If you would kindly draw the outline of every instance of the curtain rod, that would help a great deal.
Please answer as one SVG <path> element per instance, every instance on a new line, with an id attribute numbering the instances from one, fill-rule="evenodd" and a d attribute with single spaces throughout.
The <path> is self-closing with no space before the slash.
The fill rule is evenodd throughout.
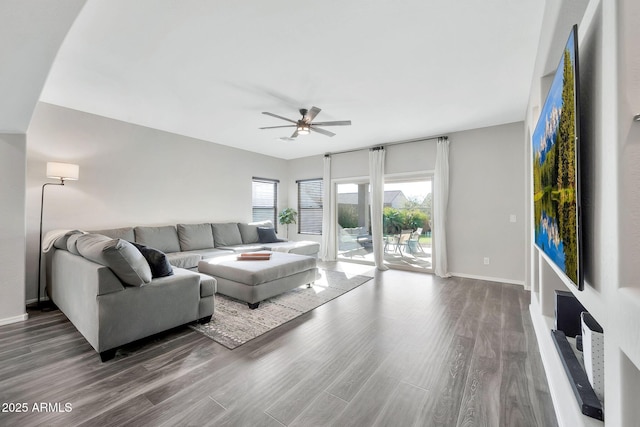
<path id="1" fill-rule="evenodd" d="M 433 140 L 437 140 L 440 138 L 449 138 L 445 135 L 443 136 L 431 137 L 423 138 L 419 138 L 394 142 L 382 144 L 378 144 L 371 146 L 367 147 L 341 151 L 337 152 L 325 153 L 324 156 L 329 156 L 354 152 L 367 150 L 384 148 L 386 147 L 411 143 L 418 142 L 424 142 Z"/>

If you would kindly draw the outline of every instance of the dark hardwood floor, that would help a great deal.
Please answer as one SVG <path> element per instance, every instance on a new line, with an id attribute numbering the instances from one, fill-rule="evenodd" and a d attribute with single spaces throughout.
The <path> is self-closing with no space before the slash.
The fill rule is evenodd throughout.
<path id="1" fill-rule="evenodd" d="M 557 426 L 528 310 L 529 294 L 519 286 L 457 278 L 443 279 L 429 275 L 392 270 L 376 274 L 372 281 L 232 351 L 184 326 L 119 349 L 115 359 L 105 364 L 61 312 L 29 311 L 29 320 L 0 328 L 0 426 L 322 426 Z M 365 267 L 332 262 L 325 267 L 360 275 Z M 26 404 L 26 412 L 18 413 L 12 404 Z M 46 404 L 42 412 L 32 410 Z"/>

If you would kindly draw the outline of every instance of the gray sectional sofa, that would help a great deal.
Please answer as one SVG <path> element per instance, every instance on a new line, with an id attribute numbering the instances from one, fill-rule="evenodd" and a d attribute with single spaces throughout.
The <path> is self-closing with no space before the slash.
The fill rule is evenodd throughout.
<path id="1" fill-rule="evenodd" d="M 197 269 L 200 260 L 238 253 L 251 252 L 263 250 L 291 253 L 317 257 L 319 250 L 319 244 L 315 242 L 303 242 L 285 241 L 261 242 L 258 232 L 258 228 L 272 228 L 273 224 L 269 221 L 252 223 L 214 223 L 182 224 L 162 226 L 140 226 L 93 231 L 93 233 L 102 234 L 112 238 L 118 238 L 129 241 L 133 241 L 159 250 L 165 253 L 170 263 L 177 267 L 189 269 Z"/>
<path id="2" fill-rule="evenodd" d="M 202 260 L 238 253 L 265 250 L 317 257 L 319 246 L 316 242 L 261 241 L 258 228 L 268 229 L 271 222 L 250 224 L 236 223 L 216 223 L 182 224 L 154 227 L 142 226 L 93 231 L 87 234 L 66 234 L 55 241 L 52 249 L 47 255 L 47 292 L 50 298 L 68 318 L 100 355 L 103 361 L 113 358 L 118 347 L 133 341 L 194 321 L 208 322 L 214 312 L 214 296 L 217 285 L 216 278 L 197 272 L 198 263 Z M 163 277 L 152 277 L 150 265 L 134 244 L 156 249 L 169 264 L 173 274 Z"/>

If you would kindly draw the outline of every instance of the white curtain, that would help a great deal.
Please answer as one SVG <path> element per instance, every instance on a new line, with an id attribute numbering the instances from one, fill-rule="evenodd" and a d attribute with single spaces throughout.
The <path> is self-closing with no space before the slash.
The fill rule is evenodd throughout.
<path id="1" fill-rule="evenodd" d="M 335 214 L 335 210 L 333 206 L 331 179 L 331 157 L 325 154 L 323 168 L 323 209 L 322 232 L 322 239 L 320 259 L 324 261 L 332 261 L 336 259 L 336 231 L 335 227 L 336 221 Z"/>
<path id="2" fill-rule="evenodd" d="M 385 152 L 384 147 L 371 149 L 369 152 L 369 164 L 371 195 L 371 225 L 374 259 L 376 268 L 383 271 L 389 269 L 384 264 L 383 221 L 384 187 L 384 174 Z"/>
<path id="3" fill-rule="evenodd" d="M 433 206 L 434 228 L 434 239 L 435 275 L 442 277 L 449 277 L 452 275 L 448 272 L 447 257 L 447 245 L 446 226 L 449 188 L 449 142 L 447 137 L 438 138 L 434 180 L 434 202 Z"/>

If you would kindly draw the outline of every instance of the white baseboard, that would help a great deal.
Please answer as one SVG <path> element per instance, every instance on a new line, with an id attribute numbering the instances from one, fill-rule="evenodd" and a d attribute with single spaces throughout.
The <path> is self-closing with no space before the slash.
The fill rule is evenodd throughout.
<path id="1" fill-rule="evenodd" d="M 504 283 L 525 286 L 524 280 L 515 280 L 502 278 L 490 277 L 474 275 L 470 275 L 468 274 L 451 272 L 450 274 L 453 276 L 472 279 L 488 281 Z"/>
<path id="2" fill-rule="evenodd" d="M 28 319 L 28 315 L 29 314 L 25 313 L 24 314 L 17 316 L 12 317 L 3 319 L 0 319 L 0 326 L 6 325 L 19 322 L 24 321 Z"/>
<path id="3" fill-rule="evenodd" d="M 30 299 L 26 300 L 26 305 L 33 304 L 38 302 L 37 298 L 32 298 L 34 299 Z M 49 298 L 45 296 L 44 296 L 40 298 L 40 301 L 43 302 L 49 301 Z"/>

